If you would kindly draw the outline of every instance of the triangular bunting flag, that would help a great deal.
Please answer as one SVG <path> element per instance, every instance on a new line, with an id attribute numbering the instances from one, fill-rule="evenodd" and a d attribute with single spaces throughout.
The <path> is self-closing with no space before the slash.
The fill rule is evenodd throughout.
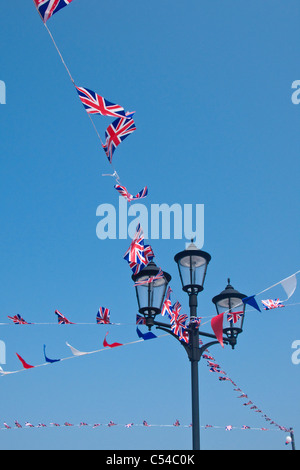
<path id="1" fill-rule="evenodd" d="M 22 364 L 25 370 L 26 369 L 31 369 L 35 367 L 35 366 L 30 365 L 27 363 L 26 362 L 20 355 L 16 353 L 16 354 L 18 358 Z"/>
<path id="2" fill-rule="evenodd" d="M 138 327 L 137 327 L 136 331 L 137 331 L 138 336 L 144 340 L 148 340 L 157 338 L 157 336 L 153 333 L 151 331 L 144 334 L 140 331 Z"/>
<path id="3" fill-rule="evenodd" d="M 75 356 L 83 356 L 89 354 L 86 352 L 82 352 L 78 350 L 73 347 L 68 343 L 66 341 L 67 346 L 71 349 L 72 354 Z"/>
<path id="4" fill-rule="evenodd" d="M 123 346 L 123 344 L 119 343 L 108 344 L 106 338 L 109 333 L 107 332 L 105 336 L 105 338 L 103 342 L 103 346 L 105 347 L 114 348 L 119 346 Z"/>
<path id="5" fill-rule="evenodd" d="M 44 352 L 45 361 L 48 363 L 53 363 L 60 362 L 60 359 L 54 359 L 56 360 L 50 359 L 46 356 L 46 345 L 43 346 Z"/>
<path id="6" fill-rule="evenodd" d="M 255 295 L 249 297 L 247 297 L 243 299 L 242 300 L 243 303 L 251 306 L 260 312 L 261 312 L 261 310 L 257 303 L 255 299 Z"/>
<path id="7" fill-rule="evenodd" d="M 295 274 L 290 277 L 282 281 L 281 284 L 287 295 L 288 296 L 286 300 L 288 300 L 294 293 L 296 289 L 297 285 L 297 279 Z"/>
<path id="8" fill-rule="evenodd" d="M 223 348 L 224 348 L 223 337 L 223 325 L 224 313 L 222 313 L 212 318 L 211 322 L 211 326 L 215 334 L 217 339 L 220 343 Z"/>

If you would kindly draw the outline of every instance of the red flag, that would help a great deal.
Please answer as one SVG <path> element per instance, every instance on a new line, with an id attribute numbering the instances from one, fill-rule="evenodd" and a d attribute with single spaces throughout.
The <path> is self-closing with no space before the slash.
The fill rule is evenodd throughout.
<path id="1" fill-rule="evenodd" d="M 105 347 L 114 348 L 119 346 L 123 346 L 123 344 L 118 343 L 114 343 L 110 345 L 107 342 L 106 338 L 109 333 L 107 332 L 105 336 L 105 338 L 103 342 L 103 346 Z"/>
<path id="2" fill-rule="evenodd" d="M 29 369 L 34 368 L 34 366 L 27 364 L 24 360 L 20 355 L 16 353 L 16 354 L 18 358 L 21 362 L 23 366 L 25 369 Z"/>
<path id="3" fill-rule="evenodd" d="M 211 326 L 215 334 L 217 339 L 220 343 L 223 348 L 224 348 L 223 337 L 223 323 L 224 313 L 222 313 L 211 319 Z"/>

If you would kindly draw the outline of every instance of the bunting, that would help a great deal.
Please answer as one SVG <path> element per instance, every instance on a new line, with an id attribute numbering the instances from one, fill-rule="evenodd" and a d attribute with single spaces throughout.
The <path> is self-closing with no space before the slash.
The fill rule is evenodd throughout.
<path id="1" fill-rule="evenodd" d="M 44 351 L 44 355 L 46 363 L 50 363 L 51 364 L 58 362 L 60 362 L 60 359 L 49 359 L 46 354 L 46 345 L 43 346 Z"/>
<path id="2" fill-rule="evenodd" d="M 243 299 L 242 300 L 243 303 L 252 306 L 252 307 L 260 312 L 261 312 L 261 310 L 255 298 L 255 295 L 254 295 L 247 297 Z"/>
<path id="3" fill-rule="evenodd" d="M 18 314 L 12 317 L 10 316 L 7 317 L 12 320 L 14 324 L 19 325 L 28 325 L 32 324 L 27 322 L 21 317 L 22 316 Z"/>
<path id="4" fill-rule="evenodd" d="M 118 105 L 112 103 L 101 96 L 90 90 L 86 88 L 76 86 L 77 91 L 80 99 L 82 103 L 88 114 L 94 115 L 99 114 L 103 116 L 106 116 L 120 118 L 124 118 L 126 117 L 125 113 L 124 108 Z"/>
<path id="5" fill-rule="evenodd" d="M 266 300 L 262 300 L 262 304 L 264 305 L 264 309 L 267 310 L 271 310 L 273 309 L 285 307 L 285 306 L 282 301 L 278 300 L 280 299 L 271 300 L 273 299 L 268 299 Z"/>
<path id="6" fill-rule="evenodd" d="M 110 324 L 110 311 L 108 308 L 100 307 L 96 317 L 97 324 Z"/>
<path id="7" fill-rule="evenodd" d="M 55 310 L 55 314 L 57 315 L 58 319 L 58 324 L 60 325 L 73 324 L 75 323 L 70 322 L 64 315 L 57 310 Z"/>
<path id="8" fill-rule="evenodd" d="M 45 23 L 57 12 L 68 5 L 73 1 L 71 0 L 34 0 L 34 2 L 39 12 L 41 17 Z"/>
<path id="9" fill-rule="evenodd" d="M 109 333 L 108 331 L 105 336 L 105 338 L 103 342 L 103 346 L 106 348 L 107 347 L 111 348 L 115 348 L 121 346 L 123 346 L 123 344 L 115 342 L 116 343 L 108 344 L 108 343 L 106 339 Z"/>
<path id="10" fill-rule="evenodd" d="M 150 331 L 146 333 L 142 333 L 138 327 L 136 328 L 138 329 L 136 329 L 138 337 L 143 339 L 144 341 L 157 338 L 157 336 L 153 333 Z"/>
<path id="11" fill-rule="evenodd" d="M 121 184 L 116 184 L 114 187 L 119 193 L 122 196 L 129 202 L 130 202 L 141 199 L 146 198 L 148 194 L 148 190 L 147 186 L 145 187 L 138 193 L 134 196 L 128 192 L 127 188 L 124 186 L 119 185 Z"/>
<path id="12" fill-rule="evenodd" d="M 82 421 L 79 423 L 73 423 L 67 420 L 61 423 L 56 422 L 53 421 L 49 423 L 39 422 L 37 424 L 27 421 L 22 425 L 19 420 L 14 420 L 14 425 L 10 425 L 6 422 L 3 422 L 3 427 L 0 427 L 0 431 L 21 430 L 32 428 L 38 429 L 55 428 L 84 428 L 88 427 L 92 429 L 119 427 L 130 429 L 134 427 L 150 428 L 180 428 L 188 429 L 192 428 L 192 424 L 181 424 L 177 418 L 173 424 L 152 424 L 145 420 L 141 423 L 134 423 L 132 422 L 120 424 L 111 420 L 107 423 L 93 422 L 89 423 L 86 421 Z M 227 431 L 238 430 L 243 431 L 247 430 L 248 431 L 279 431 L 281 430 L 270 429 L 263 427 L 251 427 L 247 425 L 237 426 L 229 425 L 223 426 L 206 424 L 199 427 L 205 430 L 210 430 L 215 429 Z M 285 443 L 287 444 L 292 443 L 290 439 L 286 438 Z M 290 430 L 285 429 L 285 433 Z"/>
<path id="13" fill-rule="evenodd" d="M 223 335 L 223 327 L 224 313 L 222 313 L 212 318 L 211 322 L 211 326 L 217 339 L 223 348 L 224 348 Z"/>

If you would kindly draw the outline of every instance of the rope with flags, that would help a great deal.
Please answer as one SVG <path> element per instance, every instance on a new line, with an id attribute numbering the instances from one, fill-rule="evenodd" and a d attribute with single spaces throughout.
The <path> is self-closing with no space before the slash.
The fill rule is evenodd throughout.
<path id="1" fill-rule="evenodd" d="M 48 20 L 59 11 L 70 4 L 73 0 L 33 0 L 35 6 L 42 20 L 46 30 L 75 89 L 79 98 L 87 113 L 91 123 L 106 154 L 109 162 L 112 166 L 112 157 L 117 147 L 132 133 L 136 130 L 135 123 L 132 116 L 135 114 L 135 111 L 127 111 L 121 106 L 113 103 L 91 90 L 81 86 L 77 86 L 74 79 L 52 34 L 47 24 Z M 108 126 L 105 132 L 105 142 L 104 144 L 96 126 L 92 118 L 95 114 L 107 117 L 118 117 L 112 124 Z M 134 198 L 125 187 L 121 188 L 116 188 L 119 192 L 128 202 L 147 197 L 148 193 L 148 187 L 143 188 Z"/>

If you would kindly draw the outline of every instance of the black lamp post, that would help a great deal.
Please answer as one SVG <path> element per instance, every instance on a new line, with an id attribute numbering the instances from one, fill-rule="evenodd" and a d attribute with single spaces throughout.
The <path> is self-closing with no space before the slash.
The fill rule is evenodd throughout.
<path id="1" fill-rule="evenodd" d="M 199 405 L 199 387 L 198 364 L 205 350 L 209 347 L 219 342 L 214 334 L 199 331 L 195 318 L 197 318 L 197 299 L 198 293 L 203 291 L 207 268 L 211 258 L 209 254 L 198 249 L 192 241 L 187 249 L 177 254 L 174 258 L 178 266 L 183 291 L 189 295 L 190 321 L 187 328 L 188 336 L 188 342 L 180 341 L 178 337 L 171 329 L 171 325 L 156 321 L 156 316 L 161 313 L 167 287 L 172 277 L 166 272 L 162 273 L 158 267 L 152 262 L 138 274 L 131 277 L 135 283 L 139 312 L 144 315 L 146 324 L 150 331 L 153 326 L 170 334 L 178 340 L 184 346 L 191 364 L 192 411 L 193 450 L 200 450 L 200 428 Z M 230 285 L 225 290 L 213 299 L 218 313 L 221 308 L 225 307 L 232 313 L 236 314 L 242 322 L 237 325 L 229 322 L 224 329 L 225 336 L 223 340 L 224 344 L 236 345 L 236 338 L 241 331 L 244 318 L 245 306 L 241 307 L 241 299 L 246 296 L 234 290 Z M 205 345 L 200 346 L 199 341 L 200 335 L 211 339 Z M 243 309 L 243 315 L 237 312 Z"/>

